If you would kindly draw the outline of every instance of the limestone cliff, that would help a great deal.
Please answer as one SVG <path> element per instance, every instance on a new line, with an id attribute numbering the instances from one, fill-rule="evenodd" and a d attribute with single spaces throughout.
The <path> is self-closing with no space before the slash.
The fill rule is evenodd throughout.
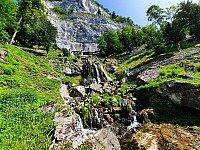
<path id="1" fill-rule="evenodd" d="M 56 39 L 56 43 L 59 48 L 67 48 L 71 53 L 76 52 L 94 52 L 98 51 L 97 45 L 98 37 L 102 35 L 105 31 L 114 30 L 121 28 L 125 24 L 119 24 L 114 22 L 110 19 L 108 18 L 109 14 L 103 9 L 97 5 L 94 1 L 88 0 L 65 0 L 61 1 L 43 1 L 44 4 L 46 8 L 48 17 L 52 24 L 57 27 L 58 33 Z M 70 12 L 71 10 L 71 13 L 67 15 L 60 15 L 53 12 L 52 9 L 55 7 L 60 7 L 66 12 Z M 98 10 L 100 10 L 101 15 L 97 15 Z"/>

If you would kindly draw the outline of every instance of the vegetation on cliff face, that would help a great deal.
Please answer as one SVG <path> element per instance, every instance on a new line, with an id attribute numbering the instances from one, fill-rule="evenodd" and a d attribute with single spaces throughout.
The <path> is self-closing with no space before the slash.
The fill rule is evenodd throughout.
<path id="1" fill-rule="evenodd" d="M 51 142 L 51 131 L 55 125 L 53 121 L 53 113 L 45 113 L 40 111 L 39 107 L 43 106 L 51 101 L 56 102 L 61 102 L 61 99 L 59 91 L 60 86 L 60 82 L 57 78 L 61 77 L 60 73 L 51 67 L 46 56 L 38 56 L 34 54 L 43 55 L 45 54 L 37 53 L 27 48 L 24 48 L 6 45 L 0 45 L 0 50 L 4 50 L 8 52 L 8 55 L 4 59 L 0 59 L 0 126 L 0 145 L 1 149 L 21 149 L 22 147 L 25 149 L 48 149 Z M 51 79 L 50 77 L 55 77 Z"/>

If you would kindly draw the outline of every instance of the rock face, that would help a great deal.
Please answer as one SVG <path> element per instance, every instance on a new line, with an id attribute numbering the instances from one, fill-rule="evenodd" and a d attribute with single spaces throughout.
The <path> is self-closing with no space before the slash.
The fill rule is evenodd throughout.
<path id="1" fill-rule="evenodd" d="M 61 1 L 43 1 L 44 5 L 46 6 L 47 10 L 48 17 L 52 24 L 57 27 L 58 35 L 57 33 L 56 42 L 57 46 L 62 49 L 63 48 L 67 48 L 71 53 L 75 53 L 94 52 L 98 51 L 97 45 L 98 37 L 102 35 L 105 31 L 111 30 L 115 30 L 120 28 L 125 25 L 115 23 L 111 20 L 107 18 L 108 14 L 106 11 L 93 2 L 89 0 L 65 0 Z M 51 10 L 55 7 L 59 7 L 63 8 L 65 12 L 73 11 L 71 14 L 67 15 L 60 15 L 56 14 Z M 98 10 L 100 10 L 101 14 L 101 16 L 97 15 Z"/>
<path id="2" fill-rule="evenodd" d="M 183 106 L 195 109 L 200 110 L 200 85 L 198 84 L 181 81 L 173 80 L 161 85 L 158 87 L 158 91 L 164 96 L 168 96 L 173 102 L 182 106 Z"/>

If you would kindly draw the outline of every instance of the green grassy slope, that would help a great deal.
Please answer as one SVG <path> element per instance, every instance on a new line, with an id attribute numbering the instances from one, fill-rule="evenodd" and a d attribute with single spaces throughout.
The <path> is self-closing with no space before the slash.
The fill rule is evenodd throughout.
<path id="1" fill-rule="evenodd" d="M 23 49 L 19 47 L 16 47 L 8 45 L 0 45 L 0 49 L 8 51 L 8 56 L 4 60 L 0 58 L 0 145 L 1 149 L 5 150 L 12 149 L 16 150 L 23 149 L 48 149 L 51 142 L 51 136 L 47 134 L 51 131 L 54 126 L 53 119 L 53 113 L 44 113 L 39 111 L 38 108 L 46 104 L 47 102 L 52 101 L 58 102 L 62 100 L 59 93 L 60 84 L 60 80 L 56 79 L 63 75 L 51 67 L 46 56 L 38 56 L 27 49 Z M 46 76 L 52 76 L 56 78 L 50 79 Z"/>

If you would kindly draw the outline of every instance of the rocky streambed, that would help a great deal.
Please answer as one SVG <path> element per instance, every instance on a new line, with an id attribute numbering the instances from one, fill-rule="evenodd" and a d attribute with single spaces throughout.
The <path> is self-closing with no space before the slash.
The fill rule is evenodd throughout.
<path id="1" fill-rule="evenodd" d="M 57 125 L 54 132 L 54 139 L 50 148 L 57 149 L 67 148 L 72 149 L 80 148 L 85 146 L 90 149 L 103 149 L 107 150 L 118 149 L 150 149 L 154 150 L 159 149 L 200 149 L 200 137 L 199 139 L 200 130 L 198 126 L 189 127 L 189 126 L 180 127 L 166 122 L 154 124 L 151 120 L 151 116 L 156 112 L 152 109 L 146 109 L 145 106 L 141 99 L 137 99 L 134 92 L 135 86 L 127 87 L 124 79 L 120 81 L 113 81 L 106 73 L 103 66 L 99 62 L 86 59 L 84 59 L 83 63 L 79 69 L 82 78 L 78 86 L 68 81 L 61 84 L 60 92 L 64 102 L 60 107 L 61 107 L 60 111 L 55 114 L 54 120 Z"/>

